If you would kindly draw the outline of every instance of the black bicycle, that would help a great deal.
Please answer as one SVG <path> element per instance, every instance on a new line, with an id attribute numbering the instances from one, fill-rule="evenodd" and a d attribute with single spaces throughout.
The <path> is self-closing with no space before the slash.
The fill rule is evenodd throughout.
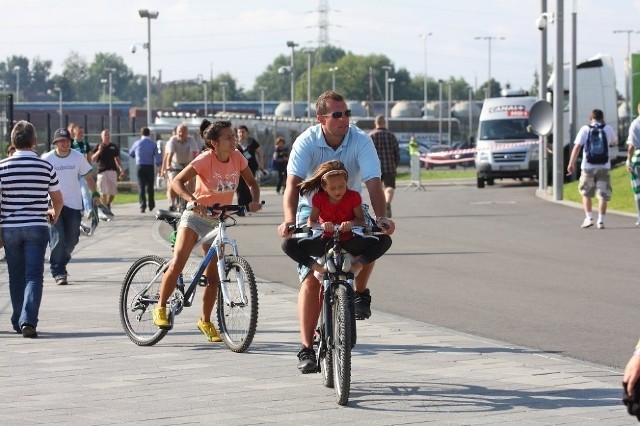
<path id="1" fill-rule="evenodd" d="M 354 277 L 349 270 L 352 262 L 351 255 L 341 247 L 339 227 L 336 226 L 331 239 L 327 245 L 325 253 L 322 259 L 328 270 L 323 276 L 322 282 L 323 298 L 319 324 L 314 339 L 314 344 L 317 348 L 317 367 L 316 372 L 322 373 L 323 383 L 326 387 L 335 389 L 337 404 L 346 405 L 349 399 L 351 378 L 351 352 L 356 343 L 357 338 L 356 327 Z M 322 228 L 313 228 L 304 227 L 294 229 L 292 238 L 321 238 L 323 232 Z M 376 235 L 380 233 L 380 228 L 354 226 L 351 231 L 355 238 L 372 238 L 377 240 Z"/>
<path id="2" fill-rule="evenodd" d="M 155 325 L 152 318 L 152 312 L 158 302 L 160 288 L 162 277 L 171 262 L 155 255 L 145 256 L 134 262 L 124 278 L 120 295 L 120 316 L 122 325 L 129 338 L 136 344 L 142 346 L 151 346 L 160 341 L 173 326 L 175 316 L 182 312 L 182 308 L 191 306 L 198 286 L 207 286 L 206 278 L 203 274 L 206 267 L 217 253 L 218 259 L 217 265 L 220 279 L 217 302 L 217 318 L 220 334 L 227 347 L 234 352 L 244 352 L 251 344 L 257 328 L 258 312 L 258 293 L 254 274 L 247 260 L 239 256 L 237 241 L 227 237 L 226 228 L 235 225 L 236 219 L 230 215 L 246 208 L 239 205 L 220 205 L 216 204 L 208 209 L 219 219 L 219 226 L 197 241 L 213 241 L 210 248 L 196 269 L 190 271 L 188 267 L 179 275 L 175 291 L 168 301 L 170 328 L 160 328 Z M 156 218 L 165 221 L 174 227 L 180 216 L 177 212 L 158 210 Z M 185 275 L 187 281 L 191 279 L 189 286 L 185 286 Z"/>

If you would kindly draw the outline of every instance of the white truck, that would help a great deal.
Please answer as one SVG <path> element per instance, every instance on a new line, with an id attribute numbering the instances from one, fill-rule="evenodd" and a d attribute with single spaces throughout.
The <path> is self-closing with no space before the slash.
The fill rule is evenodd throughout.
<path id="1" fill-rule="evenodd" d="M 530 96 L 524 96 L 520 93 L 510 92 L 503 97 L 486 99 L 483 105 L 480 117 L 477 137 L 475 161 L 477 177 L 477 188 L 484 188 L 485 184 L 490 185 L 494 184 L 495 179 L 512 178 L 537 178 L 539 155 L 538 136 L 528 130 L 529 123 L 528 119 L 530 110 L 537 98 Z"/>
<path id="2" fill-rule="evenodd" d="M 512 92 L 501 98 L 492 98 L 485 100 L 480 117 L 477 140 L 476 167 L 478 188 L 483 188 L 485 184 L 492 185 L 496 179 L 509 178 L 538 178 L 538 163 L 540 156 L 536 135 L 527 131 L 529 111 L 537 99 L 517 92 Z M 564 92 L 562 98 L 564 109 L 564 131 L 562 136 L 565 168 L 568 161 L 573 140 L 579 128 L 584 124 L 588 124 L 589 115 L 593 109 L 601 109 L 604 113 L 606 122 L 617 131 L 617 97 L 614 66 L 611 55 L 599 54 L 576 66 L 576 89 L 577 95 L 575 133 L 570 136 L 569 119 L 569 66 L 564 66 Z M 554 76 L 549 78 L 547 97 L 552 104 L 557 98 L 553 92 Z M 609 151 L 610 158 L 615 159 L 619 152 L 615 147 Z M 549 154 L 547 161 L 547 170 L 550 171 L 551 159 Z M 552 147 L 551 135 L 548 146 Z"/>
<path id="3" fill-rule="evenodd" d="M 570 96 L 570 69 L 568 65 L 564 66 L 563 84 L 564 88 L 563 101 L 564 108 L 563 113 L 563 140 L 565 169 L 567 164 L 575 135 L 581 126 L 589 123 L 589 116 L 594 109 L 601 109 L 604 113 L 605 122 L 618 132 L 618 107 L 614 64 L 612 56 L 607 54 L 598 54 L 576 66 L 576 114 L 575 133 L 571 135 L 569 110 Z M 548 84 L 547 100 L 553 104 L 556 98 L 553 92 L 554 75 L 551 75 Z M 613 161 L 619 155 L 618 148 L 609 148 L 609 156 Z"/>

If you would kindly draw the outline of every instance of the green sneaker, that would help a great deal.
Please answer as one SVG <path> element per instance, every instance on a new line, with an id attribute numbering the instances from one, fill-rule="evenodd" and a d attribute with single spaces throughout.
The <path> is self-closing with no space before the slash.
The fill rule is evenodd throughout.
<path id="1" fill-rule="evenodd" d="M 222 338 L 219 335 L 212 322 L 206 322 L 199 320 L 197 324 L 198 329 L 204 334 L 209 342 L 222 342 Z"/>
<path id="2" fill-rule="evenodd" d="M 155 325 L 161 328 L 166 328 L 170 326 L 167 316 L 167 308 L 158 306 L 153 310 L 152 314 L 153 320 Z"/>

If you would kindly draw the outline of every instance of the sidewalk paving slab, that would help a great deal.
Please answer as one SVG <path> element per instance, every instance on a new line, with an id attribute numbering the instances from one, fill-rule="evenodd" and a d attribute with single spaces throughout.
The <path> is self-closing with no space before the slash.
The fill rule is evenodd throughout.
<path id="1" fill-rule="evenodd" d="M 173 330 L 154 347 L 138 347 L 126 337 L 119 322 L 118 303 L 121 282 L 130 265 L 142 255 L 153 253 L 167 258 L 171 250 L 158 231 L 158 225 L 151 214 L 141 215 L 136 204 L 114 206 L 115 221 L 101 223 L 93 237 L 82 237 L 69 268 L 69 286 L 57 286 L 47 272 L 37 339 L 25 339 L 11 330 L 7 267 L 0 262 L 0 327 L 0 424 L 61 424 L 84 425 L 144 424 L 164 425 L 210 423 L 225 425 L 290 424 L 300 425 L 331 424 L 379 425 L 420 424 L 470 425 L 508 423 L 530 425 L 623 425 L 635 423 L 621 404 L 621 371 L 490 340 L 375 311 L 370 320 L 358 322 L 358 343 L 353 352 L 352 383 L 349 404 L 345 407 L 337 406 L 333 390 L 323 387 L 320 374 L 300 375 L 295 366 L 299 340 L 295 291 L 283 285 L 258 279 L 259 297 L 258 333 L 247 353 L 232 353 L 222 344 L 208 343 L 195 326 L 200 311 L 199 292 L 194 305 L 178 316 Z"/>

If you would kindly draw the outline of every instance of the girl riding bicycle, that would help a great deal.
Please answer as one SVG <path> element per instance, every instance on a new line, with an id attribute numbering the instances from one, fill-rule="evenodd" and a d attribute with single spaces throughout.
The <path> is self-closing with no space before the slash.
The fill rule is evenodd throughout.
<path id="1" fill-rule="evenodd" d="M 348 173 L 343 163 L 336 160 L 321 163 L 311 177 L 299 184 L 299 191 L 301 196 L 314 193 L 312 200 L 312 209 L 307 223 L 309 227 L 321 227 L 324 232 L 322 238 L 285 239 L 282 244 L 283 251 L 292 259 L 321 274 L 327 271 L 327 266 L 319 263 L 314 257 L 319 257 L 324 255 L 335 226 L 339 227 L 343 249 L 356 257 L 353 262 L 347 261 L 342 265 L 334 265 L 339 269 L 357 275 L 365 264 L 375 261 L 389 249 L 392 239 L 354 238 L 351 230 L 353 226 L 366 226 L 360 193 L 347 188 Z"/>
<path id="2" fill-rule="evenodd" d="M 166 305 L 168 299 L 175 289 L 177 280 L 185 265 L 199 237 L 204 236 L 218 226 L 218 221 L 207 212 L 207 207 L 216 204 L 231 204 L 241 176 L 250 188 L 253 201 L 248 204 L 249 211 L 256 212 L 261 209 L 259 187 L 245 157 L 235 149 L 236 139 L 230 121 L 217 121 L 212 123 L 205 119 L 200 126 L 200 133 L 205 143 L 205 151 L 199 155 L 179 173 L 171 182 L 171 187 L 177 194 L 193 204 L 194 209 L 183 211 L 178 227 L 173 257 L 169 266 L 162 279 L 158 305 L 153 312 L 154 324 L 162 328 L 170 327 Z M 202 312 L 197 325 L 210 342 L 218 342 L 222 341 L 210 318 L 215 304 L 219 283 L 216 257 L 207 266 L 204 274 L 207 279 L 207 285 L 203 291 Z M 196 178 L 195 190 L 192 194 L 186 185 L 192 178 Z M 203 254 L 207 252 L 211 245 L 210 241 L 202 243 Z"/>

